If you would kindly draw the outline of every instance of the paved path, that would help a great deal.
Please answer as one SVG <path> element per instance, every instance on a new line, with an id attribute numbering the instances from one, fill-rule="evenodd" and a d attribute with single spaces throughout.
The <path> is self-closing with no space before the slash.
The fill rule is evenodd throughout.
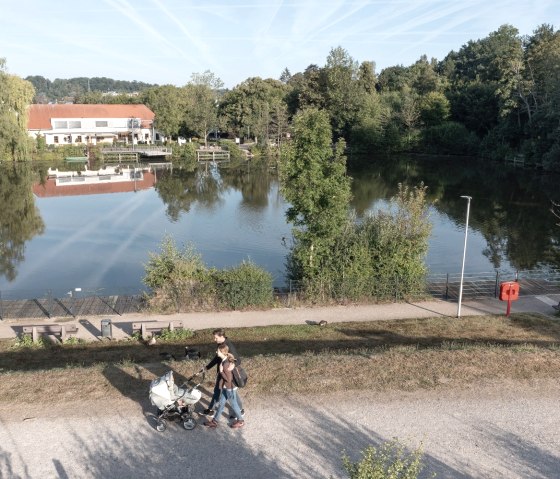
<path id="1" fill-rule="evenodd" d="M 113 336 L 117 339 L 125 338 L 132 333 L 132 323 L 140 321 L 161 321 L 180 320 L 184 327 L 194 330 L 221 327 L 233 327 L 299 324 L 324 320 L 328 322 L 341 322 L 383 320 L 443 316 L 455 319 L 457 312 L 457 303 L 436 300 L 425 302 L 351 306 L 342 306 L 307 308 L 281 308 L 263 311 L 226 312 L 212 313 L 188 313 L 168 315 L 128 314 L 122 315 L 88 316 L 73 318 L 33 319 L 27 320 L 8 320 L 0 321 L 0 338 L 11 338 L 20 333 L 23 325 L 34 325 L 56 323 L 76 324 L 79 326 L 78 337 L 88 340 L 96 340 L 101 334 L 101 319 L 111 318 L 113 326 Z M 551 305 L 559 303 L 560 294 L 544 296 L 529 296 L 523 297 L 512 305 L 512 312 L 537 312 L 554 318 L 556 312 Z M 505 314 L 506 304 L 496 299 L 489 298 L 462 303 L 461 316 L 493 314 Z"/>
<path id="2" fill-rule="evenodd" d="M 0 477 L 8 479 L 55 478 L 67 479 L 207 478 L 225 477 L 229 479 L 344 478 L 340 458 L 344 449 L 356 460 L 359 449 L 397 437 L 412 449 L 423 443 L 427 471 L 436 472 L 438 478 L 547 479 L 560 477 L 560 416 L 558 412 L 558 386 L 520 388 L 510 385 L 505 387 L 460 392 L 446 391 L 377 394 L 352 392 L 333 395 L 322 392 L 314 397 L 298 397 L 244 398 L 247 411 L 246 428 L 237 431 L 226 428 L 224 418 L 216 431 L 200 427 L 188 432 L 173 422 L 164 433 L 157 433 L 151 426 L 149 405 L 127 400 L 110 403 L 83 403 L 51 408 L 32 405 L 9 412 L 0 410 Z"/>

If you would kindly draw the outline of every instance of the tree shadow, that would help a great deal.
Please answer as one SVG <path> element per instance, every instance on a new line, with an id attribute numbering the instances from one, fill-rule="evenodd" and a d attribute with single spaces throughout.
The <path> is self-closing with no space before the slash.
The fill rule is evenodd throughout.
<path id="1" fill-rule="evenodd" d="M 287 461 L 292 467 L 286 466 L 291 477 L 346 477 L 342 461 L 342 456 L 345 452 L 353 462 L 361 459 L 361 451 L 371 445 L 378 447 L 384 442 L 393 438 L 384 437 L 374 430 L 362 424 L 351 421 L 341 413 L 335 412 L 321 412 L 315 409 L 308 402 L 290 397 L 290 409 L 296 409 L 295 413 L 291 410 L 290 419 L 275 426 L 289 435 L 297 423 L 297 433 L 293 438 L 293 445 L 284 445 L 285 453 L 291 460 Z M 435 472 L 438 478 L 443 477 L 458 479 L 471 479 L 470 475 L 464 473 L 442 462 L 429 454 L 424 454 L 422 460 L 424 467 L 419 479 L 430 477 Z M 282 400 L 274 400 L 272 405 L 282 411 L 285 407 Z M 303 463 L 301 459 L 307 455 L 319 457 L 319 462 L 309 460 Z M 419 447 L 417 443 L 413 448 Z"/>
<path id="2" fill-rule="evenodd" d="M 242 436 L 235 431 L 223 428 L 219 430 L 204 430 L 200 426 L 189 432 L 171 425 L 163 434 L 150 429 L 134 427 L 132 431 L 123 430 L 102 432 L 94 442 L 75 431 L 72 442 L 77 445 L 77 456 L 75 460 L 83 465 L 88 477 L 102 479 L 111 477 L 128 478 L 148 477 L 152 478 L 185 477 L 221 477 L 226 476 L 231 479 L 263 478 L 267 477 L 282 479 L 292 477 L 285 473 L 277 462 L 248 447 Z"/>
<path id="3" fill-rule="evenodd" d="M 379 430 L 397 430 L 402 443 L 414 450 L 425 440 L 424 469 L 418 478 L 425 479 L 436 473 L 438 478 L 465 479 L 476 477 L 520 477 L 543 478 L 559 477 L 560 461 L 557 455 L 510 431 L 487 422 L 480 422 L 476 413 L 466 424 L 466 429 L 455 429 L 448 424 L 447 429 L 451 435 L 444 440 L 448 447 L 441 460 L 430 451 L 431 447 L 438 449 L 441 431 L 438 427 L 429 429 L 431 433 L 423 433 L 423 422 L 432 415 L 420 419 L 420 423 L 404 427 L 397 418 L 383 417 L 378 425 L 372 425 L 371 414 L 400 414 L 400 405 L 385 408 L 382 403 L 353 405 L 353 400 L 364 401 L 370 396 L 364 394 L 355 399 L 333 403 L 333 397 L 327 393 L 313 396 L 273 396 L 252 405 L 245 429 L 235 431 L 221 424 L 215 431 L 200 427 L 187 432 L 178 424 L 171 423 L 165 432 L 158 433 L 146 423 L 137 420 L 134 404 L 124 404 L 130 414 L 114 410 L 109 413 L 92 411 L 64 421 L 64 427 L 57 428 L 60 418 L 45 418 L 47 431 L 45 441 L 38 441 L 34 448 L 22 447 L 20 441 L 5 442 L 0 450 L 0 475 L 12 478 L 49 477 L 56 471 L 57 477 L 120 478 L 153 477 L 221 477 L 225 475 L 230 479 L 263 478 L 346 478 L 341 458 L 344 450 L 353 462 L 360 459 L 361 451 L 371 444 L 376 446 L 393 438 Z M 482 437 L 487 445 L 480 456 L 472 456 L 479 451 L 474 443 Z M 464 445 L 472 445 L 470 454 L 465 456 Z M 20 426 L 12 423 L 15 431 Z"/>
<path id="4" fill-rule="evenodd" d="M 15 461 L 12 453 L 5 450 L 0 447 L 0 478 L 20 479 L 24 479 L 30 477 L 28 469 L 26 465 L 27 464 L 23 464 L 23 470 L 22 474 L 16 473 L 14 470 L 14 464 L 18 461 Z"/>
<path id="5" fill-rule="evenodd" d="M 555 455 L 543 449 L 536 444 L 527 440 L 521 436 L 510 432 L 491 423 L 486 423 L 481 425 L 480 429 L 483 434 L 493 438 L 494 443 L 503 450 L 508 452 L 503 457 L 508 457 L 508 469 L 517 471 L 520 477 L 537 478 L 541 478 L 545 479 L 549 478 L 560 477 L 560 455 Z"/>

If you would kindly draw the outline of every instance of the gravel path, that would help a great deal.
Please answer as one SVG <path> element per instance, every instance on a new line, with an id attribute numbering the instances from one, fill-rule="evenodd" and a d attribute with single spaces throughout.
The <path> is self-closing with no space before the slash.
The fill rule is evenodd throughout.
<path id="1" fill-rule="evenodd" d="M 560 385 L 548 383 L 528 385 L 507 384 L 496 387 L 479 387 L 459 392 L 450 390 L 408 393 L 371 394 L 360 392 L 330 394 L 323 392 L 314 397 L 267 398 L 244 397 L 244 405 L 248 412 L 246 427 L 238 432 L 227 428 L 225 418 L 217 430 L 207 430 L 201 426 L 192 431 L 184 431 L 179 423 L 174 423 L 163 433 L 156 432 L 151 425 L 149 404 L 124 399 L 114 403 L 74 403 L 42 408 L 35 405 L 0 409 L 0 477 L 8 479 L 39 478 L 229 478 L 344 478 L 340 459 L 341 451 L 345 449 L 353 456 L 367 445 L 396 437 L 412 448 L 423 442 L 427 470 L 442 478 L 560 478 Z"/>

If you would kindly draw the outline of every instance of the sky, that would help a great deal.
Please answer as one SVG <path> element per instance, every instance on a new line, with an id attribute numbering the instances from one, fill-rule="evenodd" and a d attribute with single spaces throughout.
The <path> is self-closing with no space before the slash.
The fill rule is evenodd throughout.
<path id="1" fill-rule="evenodd" d="M 483 38 L 504 24 L 514 25 L 522 35 L 531 34 L 537 26 L 547 22 L 558 29 L 560 22 L 560 0 L 554 0 L 349 0 L 220 0 L 54 0 L 0 0 L 0 58 L 5 58 L 8 72 L 19 76 L 40 75 L 50 79 L 81 77 L 108 77 L 113 79 L 182 86 L 189 82 L 192 74 L 209 70 L 219 77 L 229 89 L 250 77 L 279 78 L 285 67 L 294 75 L 312 64 L 323 66 L 331 49 L 341 46 L 358 62 L 374 61 L 377 73 L 388 66 L 413 64 L 423 54 L 440 60 L 469 41 Z"/>

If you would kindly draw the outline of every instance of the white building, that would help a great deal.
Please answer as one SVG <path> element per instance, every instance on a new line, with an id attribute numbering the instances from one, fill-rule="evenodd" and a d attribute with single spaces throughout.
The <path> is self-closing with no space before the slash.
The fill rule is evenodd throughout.
<path id="1" fill-rule="evenodd" d="M 124 142 L 128 144 L 149 143 L 162 139 L 158 132 L 154 129 L 154 113 L 144 105 L 136 104 L 33 104 L 29 106 L 28 117 L 28 133 L 33 138 L 44 136 L 47 145 L 112 143 L 115 141 Z"/>

